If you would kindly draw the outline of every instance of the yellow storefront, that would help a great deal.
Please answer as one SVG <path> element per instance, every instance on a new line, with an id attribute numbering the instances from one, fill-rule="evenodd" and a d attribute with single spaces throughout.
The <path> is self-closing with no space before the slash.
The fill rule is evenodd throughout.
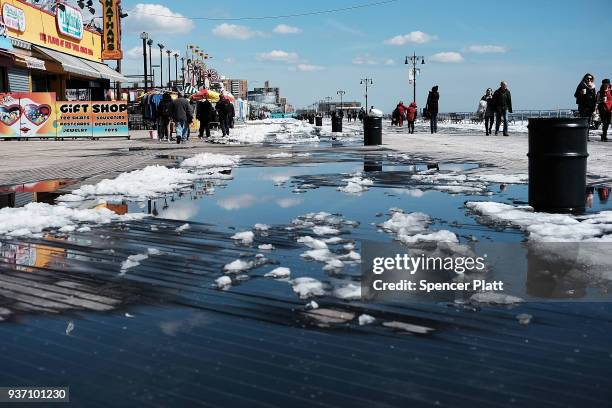
<path id="1" fill-rule="evenodd" d="M 102 40 L 99 32 L 86 26 L 80 10 L 66 5 L 55 5 L 51 11 L 44 10 L 36 6 L 20 0 L 0 0 L 0 11 L 2 15 L 2 24 L 0 34 L 4 32 L 10 43 L 4 49 L 0 45 L 0 92 L 55 92 L 59 100 L 104 100 L 108 98 L 114 82 L 128 82 L 127 78 L 101 62 Z"/>

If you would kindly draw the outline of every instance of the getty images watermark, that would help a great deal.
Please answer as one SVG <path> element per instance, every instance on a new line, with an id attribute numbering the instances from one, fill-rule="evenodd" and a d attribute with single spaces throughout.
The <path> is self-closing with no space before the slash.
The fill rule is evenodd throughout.
<path id="1" fill-rule="evenodd" d="M 365 241 L 361 242 L 362 260 L 361 293 L 364 301 L 380 301 L 395 300 L 421 302 L 451 302 L 480 300 L 485 299 L 491 303 L 507 303 L 518 299 L 526 301 L 612 301 L 612 282 L 609 278 L 612 262 L 607 255 L 612 248 L 612 243 L 532 243 L 526 242 L 508 243 L 474 242 L 468 244 L 446 243 L 429 243 L 406 245 L 395 242 L 387 243 Z"/>

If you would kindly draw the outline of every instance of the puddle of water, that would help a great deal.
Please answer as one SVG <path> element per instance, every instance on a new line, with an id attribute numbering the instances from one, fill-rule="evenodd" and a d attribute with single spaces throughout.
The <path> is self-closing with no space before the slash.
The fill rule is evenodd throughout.
<path id="1" fill-rule="evenodd" d="M 53 204 L 55 200 L 60 194 L 55 192 L 81 181 L 78 179 L 53 179 L 51 180 L 44 180 L 32 183 L 6 186 L 0 186 L 0 208 L 11 207 L 21 207 L 31 202 L 35 202 Z"/>

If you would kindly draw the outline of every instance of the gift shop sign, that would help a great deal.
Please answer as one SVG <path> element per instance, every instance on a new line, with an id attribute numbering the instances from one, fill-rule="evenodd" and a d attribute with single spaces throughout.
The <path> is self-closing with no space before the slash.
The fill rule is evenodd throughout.
<path id="1" fill-rule="evenodd" d="M 82 13 L 77 9 L 64 4 L 64 7 L 56 9 L 56 17 L 58 32 L 69 37 L 80 41 L 83 37 L 83 33 L 84 27 Z"/>
<path id="2" fill-rule="evenodd" d="M 24 10 L 7 3 L 2 6 L 2 14 L 6 27 L 12 30 L 17 31 L 21 33 L 25 32 L 26 28 L 26 19 Z"/>

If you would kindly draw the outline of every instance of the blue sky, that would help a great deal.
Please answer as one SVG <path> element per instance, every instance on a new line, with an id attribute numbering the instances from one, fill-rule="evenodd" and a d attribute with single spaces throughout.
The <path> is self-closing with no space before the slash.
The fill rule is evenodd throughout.
<path id="1" fill-rule="evenodd" d="M 410 101 L 412 93 L 404 57 L 415 52 L 426 57 L 417 84 L 417 102 L 422 108 L 428 89 L 437 84 L 440 88 L 442 111 L 473 111 L 487 86 L 496 88 L 501 80 L 506 80 L 512 92 L 515 109 L 574 108 L 573 91 L 586 71 L 595 74 L 598 85 L 603 77 L 612 77 L 610 0 L 517 0 L 510 2 L 472 0 L 468 1 L 432 0 L 424 2 L 401 0 L 388 4 L 342 12 L 312 16 L 263 20 L 213 21 L 166 18 L 169 14 L 187 17 L 228 18 L 292 14 L 364 4 L 374 0 L 349 1 L 345 0 L 297 2 L 269 0 L 264 2 L 244 1 L 160 0 L 149 2 L 122 0 L 123 7 L 131 14 L 125 21 L 123 46 L 126 56 L 124 72 L 130 74 L 142 73 L 142 51 L 138 34 L 143 30 L 149 32 L 154 41 L 183 52 L 188 43 L 199 45 L 213 57 L 209 64 L 227 77 L 248 79 L 250 88 L 269 80 L 297 107 L 306 106 L 327 96 L 335 97 L 338 89 L 346 90 L 345 99 L 363 100 L 364 91 L 359 78 L 370 77 L 375 81 L 369 92 L 369 102 L 389 112 L 399 100 Z"/>

